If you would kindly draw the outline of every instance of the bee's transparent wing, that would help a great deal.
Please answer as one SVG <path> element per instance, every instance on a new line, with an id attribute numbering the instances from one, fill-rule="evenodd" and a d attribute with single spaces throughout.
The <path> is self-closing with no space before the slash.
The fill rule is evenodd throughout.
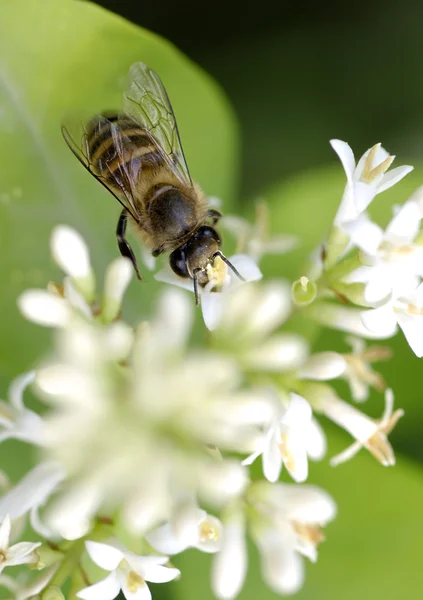
<path id="1" fill-rule="evenodd" d="M 193 186 L 183 151 L 175 117 L 168 95 L 160 78 L 154 71 L 144 64 L 140 62 L 132 65 L 129 72 L 127 89 L 124 94 L 123 111 L 134 118 L 153 138 L 165 163 L 183 184 Z"/>
<path id="2" fill-rule="evenodd" d="M 137 221 L 139 216 L 134 199 L 135 187 L 138 173 L 133 172 L 133 164 L 129 170 L 125 163 L 125 152 L 114 122 L 118 120 L 118 116 L 111 113 L 106 116 L 98 115 L 88 120 L 80 116 L 72 115 L 65 119 L 62 125 L 62 134 L 68 146 L 81 163 L 118 201 L 130 214 Z M 114 143 L 110 145 L 110 151 L 106 153 L 101 150 L 101 140 L 111 137 Z M 111 165 L 119 160 L 119 169 L 111 171 Z M 100 151 L 103 157 L 99 163 L 96 153 Z M 108 173 L 108 178 L 104 175 Z"/>

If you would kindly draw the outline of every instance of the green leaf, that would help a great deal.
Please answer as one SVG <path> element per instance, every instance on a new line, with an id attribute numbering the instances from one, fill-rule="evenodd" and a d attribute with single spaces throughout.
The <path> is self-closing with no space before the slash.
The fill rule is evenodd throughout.
<path id="1" fill-rule="evenodd" d="M 325 461 L 311 467 L 310 482 L 328 490 L 337 502 L 339 513 L 334 522 L 324 529 L 327 541 L 320 546 L 317 564 L 310 564 L 307 560 L 305 587 L 295 596 L 296 600 L 352 600 L 372 598 L 383 598 L 387 600 L 416 597 L 419 579 L 421 556 L 421 508 L 423 500 L 423 480 L 420 470 L 404 459 L 399 459 L 396 468 L 383 468 L 367 452 L 363 452 L 346 465 L 331 469 Z M 200 596 L 205 600 L 212 600 L 213 596 L 210 590 L 210 565 L 212 558 L 196 551 L 190 551 L 172 560 L 183 573 L 180 581 L 172 585 L 174 599 L 193 600 Z M 257 553 L 251 546 L 247 580 L 238 600 L 270 600 L 279 597 L 266 588 L 260 577 Z M 345 447 L 343 437 L 334 432 L 330 437 L 330 448 L 331 454 Z"/>
<path id="2" fill-rule="evenodd" d="M 0 376 L 4 381 L 31 364 L 46 346 L 47 333 L 23 320 L 16 308 L 16 298 L 21 291 L 30 287 L 44 287 L 50 279 L 60 278 L 49 257 L 49 236 L 54 224 L 65 223 L 78 229 L 86 238 L 91 248 L 96 271 L 102 275 L 105 264 L 118 255 L 114 233 L 119 207 L 113 198 L 84 170 L 65 145 L 60 132 L 61 119 L 69 112 L 82 109 L 88 114 L 121 107 L 121 92 L 130 64 L 141 60 L 157 71 L 165 83 L 177 117 L 184 149 L 192 175 L 208 194 L 224 198 L 226 205 L 233 201 L 236 192 L 237 154 L 237 127 L 230 108 L 222 92 L 209 77 L 166 41 L 90 3 L 67 0 L 0 0 L 0 238 L 2 293 L 0 301 Z M 133 282 L 125 307 L 127 318 L 140 320 L 146 317 L 159 284 L 152 283 L 152 275 L 143 267 L 146 283 Z"/>

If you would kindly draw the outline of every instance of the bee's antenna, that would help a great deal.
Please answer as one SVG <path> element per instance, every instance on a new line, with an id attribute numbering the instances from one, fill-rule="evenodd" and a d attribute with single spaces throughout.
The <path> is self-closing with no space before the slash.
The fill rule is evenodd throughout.
<path id="1" fill-rule="evenodd" d="M 197 274 L 201 269 L 198 268 L 194 270 L 193 274 L 194 292 L 195 296 L 195 300 L 197 307 L 199 304 L 199 300 L 198 283 Z"/>
<path id="2" fill-rule="evenodd" d="M 224 255 L 221 251 L 217 251 L 213 256 L 213 260 L 216 256 L 219 256 L 223 262 L 225 262 L 240 280 L 245 282 L 246 280 L 245 279 L 234 266 Z"/>

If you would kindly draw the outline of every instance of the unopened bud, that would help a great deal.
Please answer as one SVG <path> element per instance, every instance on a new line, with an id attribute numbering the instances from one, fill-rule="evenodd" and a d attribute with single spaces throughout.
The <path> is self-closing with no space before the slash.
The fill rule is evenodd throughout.
<path id="1" fill-rule="evenodd" d="M 303 276 L 292 284 L 291 293 L 293 301 L 296 305 L 301 306 L 306 306 L 310 304 L 315 300 L 317 293 L 317 288 L 316 284 L 312 281 L 310 281 L 307 277 Z"/>

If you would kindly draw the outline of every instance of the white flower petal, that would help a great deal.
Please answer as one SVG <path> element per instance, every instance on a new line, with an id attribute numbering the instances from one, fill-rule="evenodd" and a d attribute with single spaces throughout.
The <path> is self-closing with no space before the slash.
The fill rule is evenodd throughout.
<path id="1" fill-rule="evenodd" d="M 201 308 L 205 325 L 211 331 L 216 329 L 221 319 L 224 308 L 224 293 L 214 292 L 210 292 L 208 293 L 203 293 L 201 297 Z"/>
<path id="2" fill-rule="evenodd" d="M 125 257 L 120 257 L 112 262 L 108 267 L 106 272 L 104 288 L 104 293 L 105 301 L 112 301 L 120 305 L 127 288 L 132 279 L 134 271 L 133 265 L 129 259 Z"/>
<path id="3" fill-rule="evenodd" d="M 91 269 L 89 255 L 89 251 L 83 237 L 73 229 L 67 226 L 60 225 L 54 228 L 51 238 L 51 250 L 56 263 L 68 274 L 75 278 L 83 278 L 89 276 Z"/>
<path id="4" fill-rule="evenodd" d="M 283 424 L 293 428 L 301 428 L 307 425 L 308 427 L 312 414 L 312 410 L 310 405 L 306 399 L 299 395 L 291 392 L 290 397 L 290 403 L 282 419 Z"/>
<path id="5" fill-rule="evenodd" d="M 381 182 L 378 187 L 378 194 L 388 189 L 397 183 L 415 168 L 412 166 L 401 166 L 391 170 L 384 174 Z"/>
<path id="6" fill-rule="evenodd" d="M 381 227 L 373 222 L 365 215 L 360 215 L 357 219 L 343 224 L 343 228 L 350 237 L 352 243 L 365 252 L 371 255 L 375 255 L 383 239 L 383 231 Z"/>
<path id="7" fill-rule="evenodd" d="M 122 591 L 126 600 L 151 600 L 152 596 L 148 586 L 146 584 L 142 585 L 135 590 L 137 591 L 130 591 L 126 581 L 122 581 Z"/>
<path id="8" fill-rule="evenodd" d="M 11 531 L 11 520 L 9 514 L 6 514 L 4 517 L 0 527 L 0 550 L 5 554 L 9 546 L 10 535 Z"/>
<path id="9" fill-rule="evenodd" d="M 77 593 L 77 597 L 83 600 L 113 600 L 119 594 L 121 587 L 116 575 L 113 573 L 104 579 L 84 589 Z"/>
<path id="10" fill-rule="evenodd" d="M 395 244 L 408 243 L 412 242 L 419 230 L 421 217 L 420 210 L 418 203 L 413 201 L 407 201 L 401 208 L 389 224 L 385 232 L 386 239 Z"/>
<path id="11" fill-rule="evenodd" d="M 108 544 L 91 541 L 86 541 L 85 544 L 86 549 L 90 557 L 97 565 L 106 570 L 111 571 L 117 568 L 118 565 L 124 557 L 123 552 L 117 548 Z"/>
<path id="12" fill-rule="evenodd" d="M 377 193 L 377 186 L 359 181 L 358 181 L 353 182 L 353 195 L 355 207 L 357 212 L 356 216 L 358 216 L 367 209 L 370 204 L 375 197 Z"/>
<path id="13" fill-rule="evenodd" d="M 380 307 L 361 312 L 361 318 L 364 325 L 370 332 L 383 335 L 391 331 L 396 331 L 396 319 L 393 310 L 392 304 L 390 302 Z"/>
<path id="14" fill-rule="evenodd" d="M 236 597 L 241 590 L 244 582 L 247 570 L 247 551 L 244 527 L 241 520 L 233 520 L 225 524 L 223 534 L 222 547 L 219 553 L 217 553 L 213 561 L 212 570 L 212 588 L 215 594 L 219 599 L 226 600 L 230 600 Z"/>
<path id="15" fill-rule="evenodd" d="M 347 179 L 350 183 L 352 180 L 354 171 L 356 166 L 353 152 L 350 146 L 346 142 L 336 139 L 331 139 L 330 143 L 332 147 L 340 159 L 347 177 Z"/>
<path id="16" fill-rule="evenodd" d="M 289 519 L 298 523 L 311 524 L 319 524 L 324 525 L 334 519 L 336 515 L 337 509 L 335 502 L 327 492 L 316 486 L 305 484 L 276 484 L 270 492 L 274 505 L 283 507 L 286 512 Z"/>
<path id="17" fill-rule="evenodd" d="M 177 554 L 185 550 L 189 546 L 182 537 L 176 537 L 172 529 L 171 525 L 168 523 L 155 529 L 146 535 L 145 537 L 149 544 L 157 551 L 169 555 Z"/>
<path id="18" fill-rule="evenodd" d="M 277 425 L 272 427 L 269 433 L 269 437 L 267 441 L 266 446 L 263 451 L 262 459 L 263 465 L 263 473 L 267 480 L 273 483 L 279 479 L 280 474 L 282 467 L 282 456 L 279 448 L 280 440 L 280 424 L 275 424 Z"/>
<path id="19" fill-rule="evenodd" d="M 143 576 L 146 581 L 151 581 L 151 583 L 165 583 L 171 581 L 177 577 L 181 574 L 180 570 L 173 567 L 166 567 L 159 565 L 155 565 L 151 564 L 144 570 Z"/>
<path id="20" fill-rule="evenodd" d="M 318 422 L 313 418 L 312 418 L 306 434 L 306 448 L 307 454 L 311 459 L 316 461 L 321 459 L 325 456 L 327 447 L 326 438 L 325 434 L 322 428 Z"/>
<path id="21" fill-rule="evenodd" d="M 54 296 L 45 290 L 37 289 L 31 289 L 22 293 L 18 298 L 17 303 L 22 314 L 29 320 L 41 325 L 52 327 L 61 327 L 67 325 L 71 316 L 71 312 L 66 301 L 58 296 Z"/>
<path id="22" fill-rule="evenodd" d="M 26 410 L 23 401 L 23 394 L 25 390 L 28 386 L 34 382 L 36 374 L 34 370 L 29 372 L 21 375 L 14 379 L 11 384 L 9 388 L 9 401 L 16 409 L 21 410 Z"/>
<path id="23" fill-rule="evenodd" d="M 41 543 L 23 542 L 19 542 L 13 546 L 8 549 L 7 556 L 7 562 L 9 566 L 29 563 L 37 560 L 33 553 L 35 549 L 42 545 Z"/>
<path id="24" fill-rule="evenodd" d="M 298 335 L 287 333 L 273 336 L 264 342 L 244 352 L 242 359 L 247 367 L 259 370 L 270 371 L 282 371 L 294 369 L 304 362 L 308 352 L 308 346 L 306 341 Z"/>
<path id="25" fill-rule="evenodd" d="M 260 551 L 261 567 L 263 578 L 266 584 L 275 592 L 281 594 L 292 594 L 298 591 L 303 584 L 304 576 L 304 570 L 302 558 L 295 552 L 295 537 L 292 530 L 287 524 L 284 528 L 280 527 L 276 530 L 266 530 L 255 535 L 256 541 Z"/>
<path id="26" fill-rule="evenodd" d="M 329 380 L 337 378 L 345 372 L 347 366 L 345 358 L 341 355 L 335 352 L 324 352 L 315 354 L 308 358 L 307 362 L 299 369 L 299 376 L 304 379 L 323 380 Z"/>
<path id="27" fill-rule="evenodd" d="M 72 306 L 74 308 L 90 320 L 92 317 L 92 313 L 89 305 L 83 296 L 75 286 L 72 279 L 69 277 L 65 277 L 63 282 L 64 296 Z"/>
<path id="28" fill-rule="evenodd" d="M 423 315 L 410 315 L 398 310 L 397 317 L 398 324 L 403 332 L 411 349 L 416 355 L 419 358 L 423 357 Z"/>
<path id="29" fill-rule="evenodd" d="M 65 476 L 65 474 L 62 467 L 56 463 L 52 462 L 45 462 L 38 465 L 25 475 L 20 482 L 15 485 L 12 489 L 0 498 L 0 518 L 8 514 L 14 519 L 18 518 L 30 511 L 33 507 L 42 505 L 53 492 Z"/>
<path id="30" fill-rule="evenodd" d="M 158 351 L 163 353 L 163 347 L 178 351 L 186 345 L 191 330 L 195 308 L 191 298 L 179 290 L 172 289 L 168 289 L 160 296 L 158 310 L 158 315 L 153 323 L 154 331 L 157 336 L 158 344 Z"/>
<path id="31" fill-rule="evenodd" d="M 193 292 L 194 290 L 193 283 L 192 279 L 179 277 L 172 271 L 167 267 L 162 269 L 155 273 L 154 278 L 158 281 L 171 284 Z M 201 295 L 202 288 L 198 289 Z"/>
<path id="32" fill-rule="evenodd" d="M 247 466 L 251 465 L 262 453 L 263 451 L 261 447 L 260 449 L 254 452 L 244 459 L 241 464 Z"/>
<path id="33" fill-rule="evenodd" d="M 342 331 L 359 335 L 365 338 L 378 339 L 383 339 L 391 337 L 397 331 L 396 324 L 390 323 L 391 327 L 385 329 L 381 329 L 377 332 L 369 329 L 363 324 L 362 316 L 363 310 L 349 307 L 345 307 L 331 303 L 314 303 L 317 305 L 308 307 L 305 312 L 318 322 Z"/>
<path id="34" fill-rule="evenodd" d="M 230 257 L 229 260 L 231 263 L 238 271 L 245 281 L 256 281 L 260 280 L 263 276 L 256 262 L 249 256 L 245 254 L 237 254 Z M 230 269 L 231 278 L 236 277 Z"/>
<path id="35" fill-rule="evenodd" d="M 289 460 L 285 460 L 285 465 L 291 476 L 296 482 L 302 482 L 306 480 L 308 475 L 308 463 L 306 449 L 303 441 L 296 430 L 292 430 L 285 436 L 284 441 L 285 442 L 284 449 L 285 456 L 289 457 Z"/>

